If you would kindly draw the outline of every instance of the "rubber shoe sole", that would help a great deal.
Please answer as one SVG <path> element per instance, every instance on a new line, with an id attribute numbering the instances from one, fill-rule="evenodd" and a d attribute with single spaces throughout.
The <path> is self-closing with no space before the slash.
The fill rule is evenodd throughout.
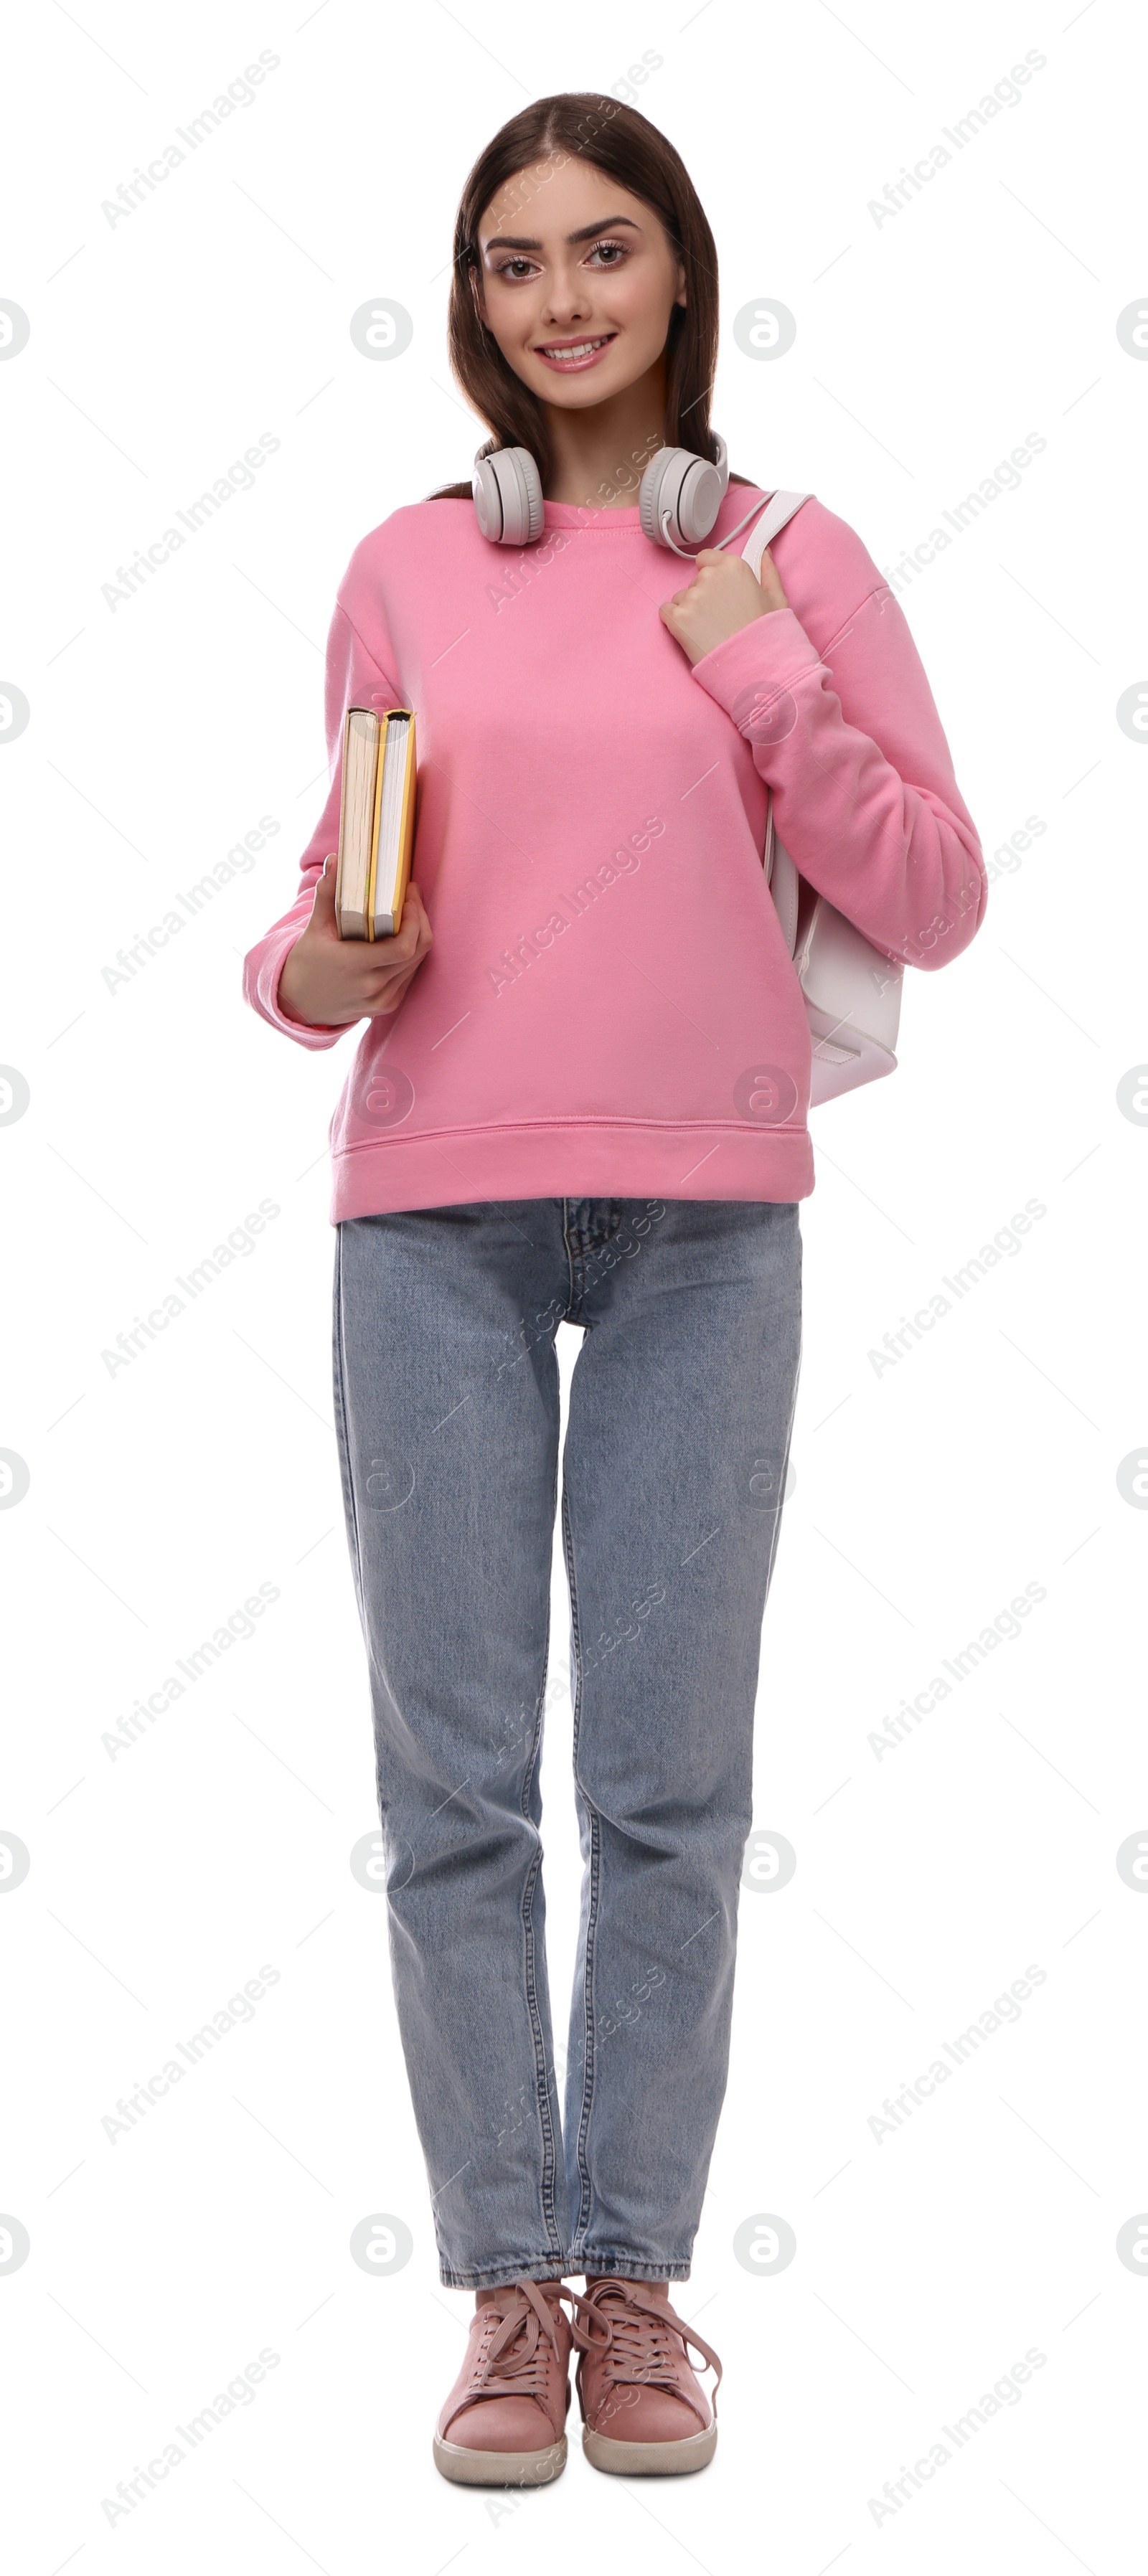
<path id="1" fill-rule="evenodd" d="M 433 2440 L 434 2461 L 441 2475 L 450 2481 L 463 2484 L 526 2487 L 549 2483 L 563 2472 L 567 2459 L 567 2441 L 565 2435 L 556 2443 L 542 2449 L 519 2453 L 477 2449 L 444 2441 L 436 2433 Z"/>
<path id="2" fill-rule="evenodd" d="M 713 2457 L 717 2442 L 717 2420 L 696 2435 L 662 2443 L 612 2440 L 585 2427 L 583 2431 L 583 2447 L 586 2458 L 597 2470 L 623 2475 L 664 2474 L 687 2474 L 705 2467 Z"/>

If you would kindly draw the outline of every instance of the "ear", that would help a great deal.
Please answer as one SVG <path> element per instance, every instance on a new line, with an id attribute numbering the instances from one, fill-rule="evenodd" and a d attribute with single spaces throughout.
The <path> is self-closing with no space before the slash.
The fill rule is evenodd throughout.
<path id="1" fill-rule="evenodd" d="M 685 270 L 683 265 L 679 263 L 677 272 L 678 278 L 678 285 L 674 300 L 676 304 L 685 307 L 688 300 L 686 290 Z"/>
<path id="2" fill-rule="evenodd" d="M 483 289 L 479 269 L 475 262 L 470 262 L 468 271 L 473 299 L 478 316 L 483 325 L 488 327 Z"/>

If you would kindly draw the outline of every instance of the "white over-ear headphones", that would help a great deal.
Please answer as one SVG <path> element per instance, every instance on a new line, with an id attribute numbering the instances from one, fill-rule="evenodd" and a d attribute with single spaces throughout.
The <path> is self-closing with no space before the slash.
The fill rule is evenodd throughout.
<path id="1" fill-rule="evenodd" d="M 703 543 L 714 525 L 728 485 L 729 471 L 726 444 L 718 435 L 716 465 L 684 448 L 661 447 L 643 472 L 638 495 L 641 529 L 648 538 L 688 557 L 688 546 Z M 473 496 L 480 532 L 492 543 L 522 547 L 537 541 L 544 529 L 544 502 L 536 460 L 526 448 L 512 447 L 476 456 L 473 477 Z M 764 505 L 760 500 L 721 544 L 726 546 Z"/>

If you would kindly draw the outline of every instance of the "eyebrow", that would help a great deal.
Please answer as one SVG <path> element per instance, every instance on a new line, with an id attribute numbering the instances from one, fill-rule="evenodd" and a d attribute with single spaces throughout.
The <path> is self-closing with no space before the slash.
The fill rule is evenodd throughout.
<path id="1" fill-rule="evenodd" d="M 606 230 L 615 230 L 623 226 L 636 231 L 641 228 L 632 218 L 610 217 L 571 233 L 566 238 L 570 247 L 595 237 Z M 497 246 L 524 251 L 538 251 L 544 246 L 536 237 L 496 235 L 491 237 L 485 245 L 486 253 Z"/>

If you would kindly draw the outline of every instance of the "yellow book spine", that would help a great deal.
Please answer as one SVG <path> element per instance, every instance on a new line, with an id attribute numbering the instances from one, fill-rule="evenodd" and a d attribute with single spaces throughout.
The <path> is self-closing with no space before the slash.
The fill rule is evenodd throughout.
<path id="1" fill-rule="evenodd" d="M 417 780 L 416 735 L 415 716 L 411 710 L 407 741 L 407 758 L 399 832 L 399 866 L 396 882 L 392 917 L 397 928 L 401 920 L 402 909 L 410 874 L 413 844 Z"/>
<path id="2" fill-rule="evenodd" d="M 344 870 L 347 818 L 347 779 L 352 710 L 348 707 L 344 719 L 342 757 L 342 790 L 341 795 L 335 890 L 336 918 L 340 918 L 343 898 Z"/>
<path id="3" fill-rule="evenodd" d="M 371 840 L 371 854 L 365 903 L 367 940 L 374 940 L 374 904 L 378 847 L 385 754 L 387 715 L 383 714 L 377 721 L 374 792 Z"/>

